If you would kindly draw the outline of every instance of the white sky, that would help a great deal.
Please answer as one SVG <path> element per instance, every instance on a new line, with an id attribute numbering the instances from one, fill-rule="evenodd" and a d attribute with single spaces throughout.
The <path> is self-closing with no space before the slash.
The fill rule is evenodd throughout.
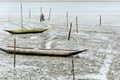
<path id="1" fill-rule="evenodd" d="M 52 8 L 52 13 L 57 14 L 63 15 L 67 12 L 65 11 L 68 11 L 72 14 L 70 15 L 75 14 L 109 14 L 107 13 L 112 14 L 120 14 L 120 2 L 42 2 L 44 3 L 38 2 L 23 2 L 23 13 L 24 15 L 28 15 L 30 8 L 32 12 L 32 14 L 37 15 L 39 15 L 40 9 L 41 4 L 44 9 L 43 12 L 47 14 L 48 14 L 49 8 Z M 20 2 L 0 2 L 0 15 L 20 15 Z"/>

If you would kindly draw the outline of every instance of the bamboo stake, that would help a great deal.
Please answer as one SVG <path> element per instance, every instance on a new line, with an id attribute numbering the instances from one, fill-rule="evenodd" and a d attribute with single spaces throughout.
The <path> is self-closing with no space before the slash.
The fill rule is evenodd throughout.
<path id="1" fill-rule="evenodd" d="M 68 26 L 68 11 L 66 14 L 67 24 L 67 28 Z"/>
<path id="2" fill-rule="evenodd" d="M 42 13 L 42 7 L 40 7 L 40 17 Z M 40 18 L 40 24 L 41 22 L 41 16 Z"/>
<path id="3" fill-rule="evenodd" d="M 100 14 L 100 20 L 99 25 L 101 26 L 102 25 L 102 21 L 101 16 Z"/>
<path id="4" fill-rule="evenodd" d="M 42 7 L 40 7 L 40 13 L 42 13 Z"/>
<path id="5" fill-rule="evenodd" d="M 72 23 L 71 22 L 70 27 L 68 36 L 68 40 L 70 40 L 71 31 L 72 27 Z"/>
<path id="6" fill-rule="evenodd" d="M 76 15 L 76 31 L 78 34 L 78 20 Z"/>
<path id="7" fill-rule="evenodd" d="M 74 62 L 72 58 L 72 70 L 73 80 L 75 80 L 74 68 Z"/>
<path id="8" fill-rule="evenodd" d="M 23 17 L 22 6 L 22 2 L 21 5 L 21 27 L 23 31 Z"/>
<path id="9" fill-rule="evenodd" d="M 14 39 L 14 67 L 15 69 L 16 59 L 16 39 Z"/>
<path id="10" fill-rule="evenodd" d="M 51 9 L 50 7 L 49 16 L 48 20 L 50 20 L 51 14 Z"/>
<path id="11" fill-rule="evenodd" d="M 29 11 L 29 22 L 30 24 L 31 14 L 31 8 Z"/>

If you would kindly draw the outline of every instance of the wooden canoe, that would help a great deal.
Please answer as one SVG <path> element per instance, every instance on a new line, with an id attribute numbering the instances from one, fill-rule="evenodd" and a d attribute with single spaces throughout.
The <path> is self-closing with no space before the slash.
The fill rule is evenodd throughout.
<path id="1" fill-rule="evenodd" d="M 40 49 L 26 48 L 20 47 L 16 47 L 16 54 L 20 54 L 29 55 L 37 55 L 50 56 L 61 56 L 65 57 L 75 55 L 82 52 L 87 51 L 87 49 L 78 51 L 74 50 L 68 50 L 54 49 Z M 12 53 L 13 55 L 14 51 L 14 47 L 10 46 L 5 46 L 7 47 L 0 47 L 0 50 L 8 53 Z"/>
<path id="2" fill-rule="evenodd" d="M 23 34 L 36 33 L 41 33 L 51 28 L 52 27 L 44 27 L 36 29 L 31 29 L 19 30 L 3 30 L 6 31 L 12 34 Z"/>

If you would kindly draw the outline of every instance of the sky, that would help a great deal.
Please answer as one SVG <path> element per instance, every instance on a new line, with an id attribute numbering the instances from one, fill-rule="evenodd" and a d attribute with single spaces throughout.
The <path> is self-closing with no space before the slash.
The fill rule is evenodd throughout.
<path id="1" fill-rule="evenodd" d="M 23 13 L 24 15 L 28 15 L 30 8 L 31 10 L 31 14 L 34 15 L 39 15 L 40 13 L 40 7 L 42 6 L 44 10 L 43 11 L 45 15 L 49 15 L 48 14 L 50 7 L 52 10 L 52 14 L 59 15 L 65 15 L 67 11 L 71 14 L 69 15 L 74 15 L 93 14 L 91 15 L 96 14 L 120 14 L 120 2 L 24 2 L 22 3 L 23 7 Z M 0 2 L 0 15 L 12 15 L 17 16 L 15 15 L 20 15 L 21 11 L 20 13 L 21 9 L 20 9 L 21 7 L 20 6 L 21 2 L 15 2 L 11 1 L 13 2 Z"/>
<path id="2" fill-rule="evenodd" d="M 38 2 L 24 2 L 22 3 L 23 9 L 23 13 L 24 15 L 28 15 L 30 9 L 31 9 L 31 13 L 35 15 L 39 15 L 40 11 L 40 8 L 42 5 L 44 14 L 48 14 L 50 7 L 52 10 L 52 14 L 65 14 L 67 11 L 71 14 L 104 14 L 102 13 L 107 14 L 105 13 L 114 14 L 112 13 L 116 14 L 120 14 L 120 2 L 42 2 L 44 3 Z M 3 15 L 20 15 L 21 12 L 19 11 L 21 11 L 20 2 L 0 2 L 0 14 Z"/>

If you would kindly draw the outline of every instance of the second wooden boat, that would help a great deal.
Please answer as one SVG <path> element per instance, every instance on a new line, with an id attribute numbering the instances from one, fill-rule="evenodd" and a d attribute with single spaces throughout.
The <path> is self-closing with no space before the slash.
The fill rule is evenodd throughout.
<path id="1" fill-rule="evenodd" d="M 31 55 L 38 55 L 51 56 L 64 56 L 65 57 L 75 55 L 82 52 L 87 51 L 87 49 L 78 51 L 74 50 L 67 50 L 53 49 L 40 49 L 26 48 L 20 47 L 16 47 L 16 49 L 15 53 L 18 54 L 22 54 L 26 55 L 24 54 Z M 4 47 L 0 47 L 0 51 L 1 50 L 8 53 L 12 53 L 13 55 L 14 51 L 14 47 L 8 46 Z"/>
<path id="2" fill-rule="evenodd" d="M 36 33 L 41 33 L 51 28 L 52 27 L 44 27 L 36 29 L 31 29 L 19 30 L 4 30 L 12 34 L 23 34 Z"/>

